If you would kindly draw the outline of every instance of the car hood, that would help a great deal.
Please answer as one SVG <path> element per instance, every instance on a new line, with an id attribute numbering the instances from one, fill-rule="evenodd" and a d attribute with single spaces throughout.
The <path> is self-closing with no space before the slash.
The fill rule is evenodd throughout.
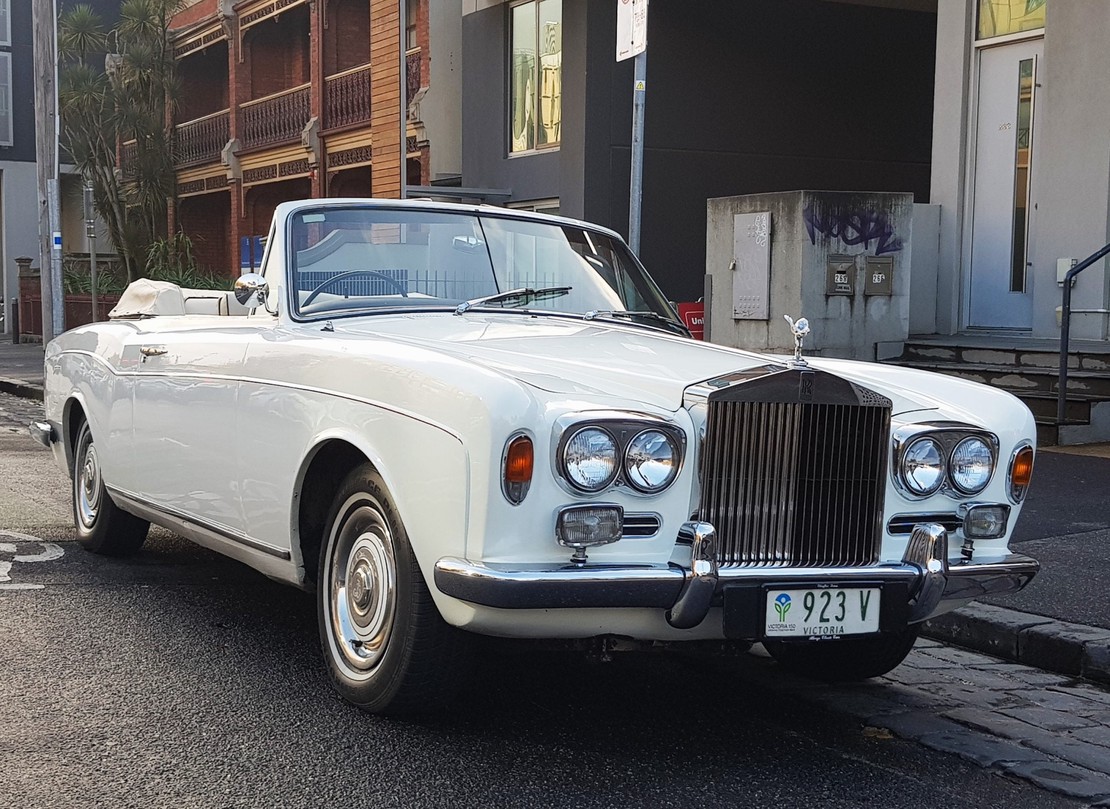
<path id="1" fill-rule="evenodd" d="M 442 352 L 510 377 L 547 392 L 568 395 L 587 395 L 615 402 L 640 401 L 672 412 L 682 406 L 684 391 L 692 384 L 733 372 L 781 361 L 785 358 L 748 352 L 636 327 L 540 315 L 467 313 L 463 316 L 428 314 L 385 316 L 335 323 L 336 336 L 355 338 L 387 338 Z M 811 363 L 890 397 L 896 413 L 939 407 L 943 402 L 902 386 L 907 371 L 877 364 L 810 359 Z"/>

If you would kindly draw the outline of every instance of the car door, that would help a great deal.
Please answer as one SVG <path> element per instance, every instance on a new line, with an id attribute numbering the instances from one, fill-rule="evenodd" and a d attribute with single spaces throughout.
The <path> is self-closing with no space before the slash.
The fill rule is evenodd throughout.
<path id="1" fill-rule="evenodd" d="M 244 531 L 242 512 L 238 497 L 235 412 L 247 329 L 237 324 L 148 329 L 134 338 L 138 362 L 133 378 L 133 443 L 134 475 L 140 499 L 156 508 L 179 517 L 187 517 L 217 531 L 236 535 Z"/>

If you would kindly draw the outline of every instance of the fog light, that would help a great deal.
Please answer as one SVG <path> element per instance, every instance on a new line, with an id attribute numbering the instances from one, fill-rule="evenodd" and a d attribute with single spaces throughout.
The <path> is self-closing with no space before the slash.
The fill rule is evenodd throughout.
<path id="1" fill-rule="evenodd" d="M 969 539 L 991 539 L 1005 536 L 1010 510 L 1009 506 L 996 504 L 964 504 L 960 509 L 963 520 L 963 533 Z"/>
<path id="2" fill-rule="evenodd" d="M 591 504 L 587 505 L 565 507 L 558 512 L 556 524 L 556 539 L 561 545 L 575 549 L 572 561 L 580 564 L 586 561 L 585 548 L 612 543 L 621 539 L 623 530 L 623 509 L 620 505 L 606 504 Z"/>

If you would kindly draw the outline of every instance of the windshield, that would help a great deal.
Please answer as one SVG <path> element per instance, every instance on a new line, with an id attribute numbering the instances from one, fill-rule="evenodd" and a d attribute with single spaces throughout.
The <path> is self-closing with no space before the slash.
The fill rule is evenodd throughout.
<path id="1" fill-rule="evenodd" d="M 621 321 L 681 328 L 680 322 L 653 281 L 645 274 L 619 239 L 575 225 L 493 215 L 435 210 L 404 210 L 365 206 L 306 209 L 291 217 L 291 286 L 295 311 L 301 317 L 337 316 L 378 311 L 427 310 L 552 312 L 599 318 L 622 312 Z M 505 295 L 516 290 L 530 294 Z"/>

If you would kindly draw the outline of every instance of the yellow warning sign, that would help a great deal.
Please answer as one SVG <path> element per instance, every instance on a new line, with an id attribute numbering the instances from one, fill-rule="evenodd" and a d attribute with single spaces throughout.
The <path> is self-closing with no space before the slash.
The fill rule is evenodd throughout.
<path id="1" fill-rule="evenodd" d="M 634 83 L 634 91 L 646 91 L 646 81 L 640 80 Z"/>

